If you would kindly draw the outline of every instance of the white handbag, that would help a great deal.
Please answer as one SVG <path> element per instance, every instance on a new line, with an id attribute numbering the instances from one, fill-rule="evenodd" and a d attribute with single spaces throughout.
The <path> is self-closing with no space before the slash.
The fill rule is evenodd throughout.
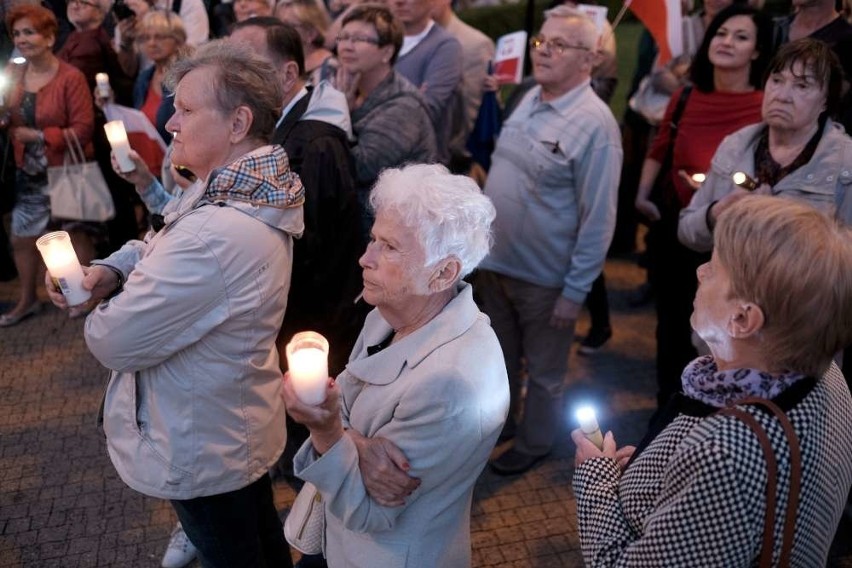
<path id="1" fill-rule="evenodd" d="M 306 482 L 296 497 L 284 524 L 284 535 L 289 544 L 304 554 L 315 555 L 323 552 L 325 536 L 325 510 L 321 495 L 313 484 Z"/>
<path id="2" fill-rule="evenodd" d="M 49 167 L 47 171 L 51 213 L 52 217 L 64 219 L 103 222 L 115 217 L 115 209 L 111 194 L 97 162 L 86 162 L 82 146 L 73 130 L 66 128 L 63 132 L 67 146 L 64 165 Z"/>

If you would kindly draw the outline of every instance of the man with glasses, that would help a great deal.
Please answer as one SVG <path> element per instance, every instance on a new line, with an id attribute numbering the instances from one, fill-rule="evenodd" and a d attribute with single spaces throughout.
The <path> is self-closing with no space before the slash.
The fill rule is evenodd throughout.
<path id="1" fill-rule="evenodd" d="M 618 182 L 622 156 L 619 128 L 609 108 L 594 92 L 590 84 L 591 72 L 598 59 L 598 33 L 593 22 L 574 8 L 560 6 L 548 12 L 540 34 L 530 40 L 535 87 L 528 92 L 504 124 L 494 153 L 485 191 L 498 211 L 493 228 L 495 245 L 480 266 L 477 288 L 505 355 L 513 406 L 501 439 L 514 438 L 514 446 L 490 464 L 498 475 L 522 474 L 548 455 L 564 418 L 562 402 L 568 355 L 578 314 L 591 285 L 601 271 L 614 228 Z M 526 361 L 527 391 L 525 401 L 521 400 L 522 361 Z"/>

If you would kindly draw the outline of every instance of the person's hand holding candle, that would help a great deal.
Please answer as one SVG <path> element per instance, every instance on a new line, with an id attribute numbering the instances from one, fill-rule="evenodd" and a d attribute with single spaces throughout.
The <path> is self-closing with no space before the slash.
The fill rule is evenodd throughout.
<path id="1" fill-rule="evenodd" d="M 121 120 L 115 120 L 106 123 L 104 126 L 105 131 L 117 163 L 119 167 L 117 171 L 121 173 L 125 173 L 133 171 L 137 165 L 130 158 L 129 154 L 131 150 L 124 125 Z"/>
<path id="2" fill-rule="evenodd" d="M 344 435 L 344 431 L 340 414 L 339 395 L 339 390 L 333 380 L 329 376 L 324 383 L 325 398 L 322 403 L 314 405 L 303 402 L 295 390 L 291 374 L 288 370 L 283 379 L 282 396 L 287 412 L 293 420 L 305 426 L 309 429 L 312 444 L 317 453 L 322 454 L 329 450 Z"/>
<path id="3" fill-rule="evenodd" d="M 84 275 L 81 288 L 90 292 L 92 297 L 85 304 L 97 303 L 110 295 L 119 286 L 119 277 L 115 271 L 100 265 L 82 268 Z M 65 297 L 57 286 L 50 273 L 46 271 L 45 278 L 45 285 L 50 301 L 58 308 L 65 310 L 70 307 Z"/>

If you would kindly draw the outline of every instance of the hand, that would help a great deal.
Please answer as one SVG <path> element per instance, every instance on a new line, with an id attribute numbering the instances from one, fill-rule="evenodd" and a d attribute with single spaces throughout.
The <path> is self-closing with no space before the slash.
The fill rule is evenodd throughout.
<path id="1" fill-rule="evenodd" d="M 635 446 L 624 446 L 616 451 L 616 455 L 615 457 L 621 470 L 624 471 L 629 461 L 632 457 L 635 452 L 636 448 Z"/>
<path id="2" fill-rule="evenodd" d="M 94 104 L 102 111 L 107 104 L 112 104 L 114 101 L 114 93 L 111 87 L 107 87 L 108 93 L 106 96 L 103 95 L 100 87 L 96 86 L 93 91 L 92 95 L 94 100 Z"/>
<path id="3" fill-rule="evenodd" d="M 715 226 L 719 216 L 732 205 L 750 193 L 745 190 L 736 186 L 732 192 L 714 203 L 710 208 L 708 216 L 712 230 Z"/>
<path id="4" fill-rule="evenodd" d="M 176 185 L 182 189 L 185 190 L 194 183 L 179 173 L 174 164 L 169 163 L 169 171 Z"/>
<path id="5" fill-rule="evenodd" d="M 580 313 L 581 305 L 560 295 L 554 306 L 552 315 L 549 323 L 553 327 L 560 329 L 568 329 L 573 327 Z"/>
<path id="6" fill-rule="evenodd" d="M 122 46 L 127 47 L 129 46 L 132 50 L 132 45 L 136 38 L 137 34 L 137 16 L 133 16 L 123 20 L 119 20 L 116 25 L 120 35 Z"/>
<path id="7" fill-rule="evenodd" d="M 91 299 L 82 305 L 88 307 L 93 306 L 111 294 L 117 287 L 119 283 L 118 275 L 112 269 L 99 265 L 95 265 L 90 267 L 82 266 L 84 277 L 81 287 L 91 292 Z M 48 271 L 45 271 L 45 285 L 49 298 L 54 305 L 63 310 L 67 310 L 69 307 L 64 296 L 56 286 Z"/>
<path id="8" fill-rule="evenodd" d="M 648 219 L 653 222 L 657 221 L 661 219 L 661 214 L 657 206 L 650 199 L 637 195 L 634 205 L 637 211 Z"/>
<path id="9" fill-rule="evenodd" d="M 366 490 L 373 499 L 382 506 L 393 507 L 406 505 L 404 499 L 420 486 L 422 480 L 408 475 L 410 465 L 402 451 L 390 441 L 383 437 L 368 438 L 353 429 L 348 429 L 348 433 L 358 449 L 359 466 Z"/>
<path id="10" fill-rule="evenodd" d="M 696 192 L 701 186 L 703 182 L 698 182 L 693 179 L 691 175 L 687 174 L 686 170 L 680 169 L 677 173 L 680 178 L 692 189 Z"/>
<path id="11" fill-rule="evenodd" d="M 620 462 L 616 449 L 616 444 L 611 430 L 604 435 L 603 450 L 599 449 L 594 443 L 585 438 L 581 429 L 577 428 L 571 432 L 571 437 L 576 446 L 575 461 L 574 466 L 578 467 L 587 460 L 598 457 L 607 457 Z"/>
<path id="12" fill-rule="evenodd" d="M 482 87 L 484 92 L 496 92 L 500 87 L 500 85 L 496 75 L 486 75 L 483 81 Z"/>
<path id="13" fill-rule="evenodd" d="M 304 425 L 309 429 L 312 443 L 316 451 L 320 454 L 327 452 L 344 434 L 340 413 L 339 396 L 339 390 L 332 378 L 328 378 L 325 401 L 319 405 L 308 405 L 302 402 L 296 394 L 291 382 L 289 372 L 286 372 L 283 378 L 282 399 L 284 400 L 287 412 L 294 421 Z"/>
<path id="14" fill-rule="evenodd" d="M 361 75 L 358 73 L 352 73 L 342 66 L 337 69 L 335 77 L 335 88 L 345 95 L 350 111 L 354 110 L 357 106 L 357 93 Z"/>
<path id="15" fill-rule="evenodd" d="M 138 153 L 131 149 L 128 155 L 135 166 L 134 170 L 127 172 L 122 172 L 119 166 L 114 153 L 111 151 L 111 164 L 113 169 L 118 176 L 133 184 L 138 191 L 145 189 L 156 179 Z"/>
<path id="16" fill-rule="evenodd" d="M 42 140 L 41 131 L 36 129 L 25 127 L 17 127 L 12 130 L 12 136 L 14 140 L 25 144 L 38 142 Z"/>

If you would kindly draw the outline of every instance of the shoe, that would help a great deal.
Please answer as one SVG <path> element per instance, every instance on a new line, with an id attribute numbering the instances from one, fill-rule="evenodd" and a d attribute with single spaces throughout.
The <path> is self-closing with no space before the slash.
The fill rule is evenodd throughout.
<path id="1" fill-rule="evenodd" d="M 511 448 L 494 460 L 489 464 L 492 471 L 497 474 L 503 476 L 518 475 L 526 472 L 538 463 L 546 458 L 550 454 L 545 454 L 536 456 L 523 453 Z"/>
<path id="2" fill-rule="evenodd" d="M 26 319 L 41 312 L 43 305 L 37 301 L 26 310 L 17 316 L 11 316 L 9 313 L 0 315 L 0 327 L 11 327 L 16 325 Z"/>
<path id="3" fill-rule="evenodd" d="M 599 330 L 592 328 L 586 337 L 581 343 L 580 347 L 578 349 L 578 353 L 586 355 L 590 355 L 596 352 L 611 338 L 612 334 L 611 328 L 607 327 Z"/>
<path id="4" fill-rule="evenodd" d="M 161 563 L 162 568 L 182 568 L 194 560 L 197 554 L 197 548 L 191 543 L 179 522 L 174 530 Z"/>

